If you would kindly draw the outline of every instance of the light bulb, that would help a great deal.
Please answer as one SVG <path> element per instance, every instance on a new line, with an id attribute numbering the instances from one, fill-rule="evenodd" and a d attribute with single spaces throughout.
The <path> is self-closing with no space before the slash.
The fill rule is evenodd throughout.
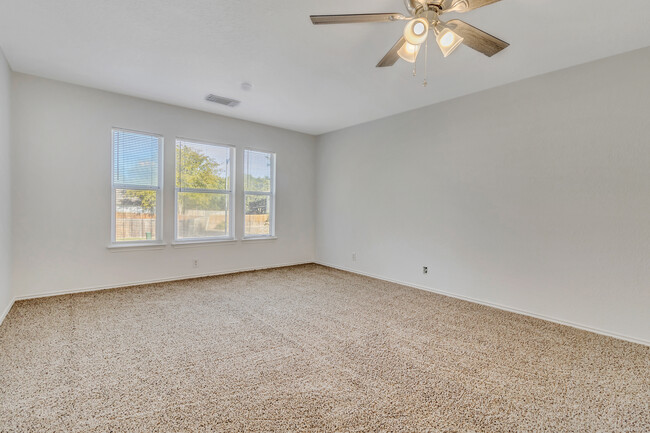
<path id="1" fill-rule="evenodd" d="M 448 47 L 452 45 L 454 42 L 454 36 L 452 32 L 446 32 L 443 37 L 440 38 L 440 45 L 444 47 Z"/>
<path id="2" fill-rule="evenodd" d="M 429 28 L 429 25 L 427 20 L 423 18 L 417 18 L 408 22 L 404 30 L 404 36 L 407 42 L 413 45 L 420 45 L 426 40 Z"/>
<path id="3" fill-rule="evenodd" d="M 464 40 L 464 39 L 450 29 L 446 27 L 442 27 L 440 31 L 437 27 L 436 29 L 437 33 L 436 40 L 445 58 L 452 53 Z"/>
<path id="4" fill-rule="evenodd" d="M 415 45 L 408 43 L 410 42 L 405 42 L 398 52 L 398 55 L 404 60 L 410 63 L 414 63 L 415 62 L 420 49 L 420 45 Z"/>

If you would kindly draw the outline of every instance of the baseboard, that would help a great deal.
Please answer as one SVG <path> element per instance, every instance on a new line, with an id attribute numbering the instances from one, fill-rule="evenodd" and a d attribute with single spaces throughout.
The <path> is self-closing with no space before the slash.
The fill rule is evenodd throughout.
<path id="1" fill-rule="evenodd" d="M 45 292 L 23 296 L 19 296 L 15 297 L 14 301 L 42 298 L 71 294 L 89 292 L 144 285 L 149 284 L 178 281 L 238 273 L 269 269 L 273 269 L 301 265 L 315 263 L 312 261 L 303 261 L 301 262 L 296 262 L 270 265 L 266 266 L 260 266 L 240 268 L 201 274 L 195 274 L 159 279 L 145 280 L 130 282 L 122 284 L 108 285 L 50 292 Z"/>
<path id="2" fill-rule="evenodd" d="M 428 287 L 406 282 L 392 279 L 381 276 L 323 262 L 316 261 L 317 264 L 328 267 L 389 282 L 454 298 L 507 311 L 575 328 L 618 339 L 647 346 L 650 346 L 650 341 L 648 341 L 615 333 L 592 327 L 579 324 L 572 322 L 530 312 L 482 300 L 456 294 Z"/>
<path id="3" fill-rule="evenodd" d="M 0 315 L 0 326 L 1 326 L 11 309 L 17 299 L 14 298 Z"/>

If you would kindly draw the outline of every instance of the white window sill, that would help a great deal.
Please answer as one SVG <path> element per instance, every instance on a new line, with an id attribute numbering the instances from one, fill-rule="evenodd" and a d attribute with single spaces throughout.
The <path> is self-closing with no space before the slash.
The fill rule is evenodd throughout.
<path id="1" fill-rule="evenodd" d="M 216 244 L 234 243 L 238 241 L 234 238 L 224 238 L 222 239 L 211 239 L 203 240 L 181 241 L 176 241 L 172 243 L 172 247 L 176 248 L 180 248 L 202 246 L 208 246 Z"/>
<path id="2" fill-rule="evenodd" d="M 110 244 L 107 248 L 113 252 L 130 251 L 153 250 L 160 250 L 166 248 L 167 243 L 136 243 L 114 244 Z"/>
<path id="3" fill-rule="evenodd" d="M 279 239 L 275 236 L 258 236 L 256 237 L 244 237 L 242 240 L 246 242 L 255 241 L 261 241 L 274 240 Z"/>

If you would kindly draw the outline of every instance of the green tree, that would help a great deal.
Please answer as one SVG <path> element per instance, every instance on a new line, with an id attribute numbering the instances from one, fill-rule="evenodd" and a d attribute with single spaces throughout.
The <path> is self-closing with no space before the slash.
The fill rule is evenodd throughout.
<path id="1" fill-rule="evenodd" d="M 124 197 L 122 200 L 122 205 L 132 207 L 141 207 L 144 213 L 151 214 L 155 213 L 156 203 L 156 192 L 148 190 L 126 190 Z"/>
<path id="2" fill-rule="evenodd" d="M 176 147 L 176 164 L 181 169 L 176 171 L 176 187 L 181 188 L 213 189 L 218 190 L 227 190 L 229 181 L 225 168 L 220 164 L 201 152 L 184 145 Z M 226 196 L 202 193 L 184 192 L 179 194 L 178 199 L 179 212 L 185 209 L 208 210 L 221 210 L 226 208 Z"/>
<path id="3" fill-rule="evenodd" d="M 228 179 L 225 172 L 225 168 L 220 167 L 220 164 L 202 153 L 185 145 L 181 145 L 176 147 L 176 157 L 177 167 L 181 167 L 181 170 L 177 170 L 176 177 L 176 186 L 180 188 L 190 188 L 211 189 L 226 190 L 228 186 Z"/>
<path id="4" fill-rule="evenodd" d="M 268 208 L 267 197 L 263 196 L 258 197 L 252 196 L 247 196 L 246 203 L 246 210 L 245 208 L 246 215 L 259 215 L 268 213 Z M 245 187 L 246 191 L 265 192 L 271 192 L 270 183 L 270 177 L 255 177 L 251 174 L 247 174 L 245 180 Z"/>
<path id="5" fill-rule="evenodd" d="M 270 177 L 254 177 L 250 174 L 248 174 L 245 179 L 246 191 L 269 192 L 270 190 Z"/>

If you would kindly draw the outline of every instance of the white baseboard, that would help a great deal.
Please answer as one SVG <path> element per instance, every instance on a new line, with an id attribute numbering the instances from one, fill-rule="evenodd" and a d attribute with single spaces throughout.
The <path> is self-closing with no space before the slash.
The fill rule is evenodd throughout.
<path id="1" fill-rule="evenodd" d="M 15 298 L 14 298 L 0 315 L 0 327 L 4 321 L 10 311 L 16 300 Z"/>
<path id="2" fill-rule="evenodd" d="M 650 341 L 635 338 L 572 322 L 530 312 L 482 300 L 460 295 L 415 284 L 388 278 L 381 276 L 327 263 L 316 261 L 317 264 L 328 267 L 381 280 L 398 284 L 426 291 L 491 307 L 506 311 L 515 313 L 579 329 L 622 340 L 647 346 L 650 346 Z"/>
<path id="3" fill-rule="evenodd" d="M 71 294 L 97 291 L 136 286 L 166 282 L 178 281 L 191 279 L 208 277 L 267 269 L 271 269 L 315 263 L 312 261 L 303 261 L 301 262 L 287 263 L 264 266 L 260 266 L 240 268 L 208 273 L 185 275 L 167 278 L 137 281 L 120 284 L 108 285 L 57 291 L 49 292 L 45 292 L 15 297 L 14 301 L 33 299 Z"/>

